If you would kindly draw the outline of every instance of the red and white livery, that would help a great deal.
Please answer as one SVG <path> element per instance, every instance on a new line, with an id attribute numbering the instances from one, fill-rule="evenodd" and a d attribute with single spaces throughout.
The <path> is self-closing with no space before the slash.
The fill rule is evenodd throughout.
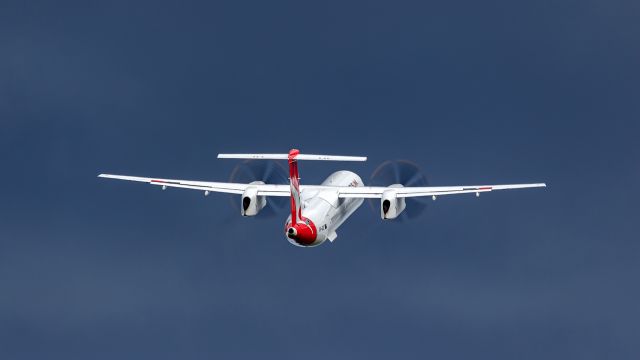
<path id="1" fill-rule="evenodd" d="M 229 183 L 152 178 L 105 174 L 100 174 L 99 177 L 148 183 L 165 188 L 170 187 L 199 190 L 207 195 L 211 192 L 231 193 L 241 195 L 241 215 L 246 216 L 255 216 L 266 206 L 268 196 L 283 196 L 290 197 L 291 213 L 285 223 L 284 232 L 289 242 L 297 246 L 310 247 L 319 245 L 327 240 L 332 241 L 337 237 L 336 231 L 353 212 L 361 206 L 365 198 L 380 198 L 380 215 L 383 220 L 394 219 L 405 209 L 405 198 L 430 196 L 435 200 L 438 196 L 469 193 L 475 193 L 477 197 L 482 192 L 487 192 L 497 190 L 545 187 L 545 183 L 497 185 L 405 187 L 400 184 L 391 184 L 387 187 L 379 186 L 365 186 L 361 178 L 353 172 L 344 170 L 333 173 L 319 185 L 301 185 L 298 169 L 298 161 L 305 160 L 338 161 L 366 161 L 367 157 L 300 154 L 298 149 L 291 149 L 288 154 L 219 154 L 217 158 L 245 159 L 288 160 L 290 185 L 269 184 L 259 181 L 248 183 Z"/>

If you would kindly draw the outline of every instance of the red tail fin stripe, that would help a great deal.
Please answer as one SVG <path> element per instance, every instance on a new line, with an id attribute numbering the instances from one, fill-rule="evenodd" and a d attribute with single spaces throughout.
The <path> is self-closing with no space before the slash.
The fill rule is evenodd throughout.
<path id="1" fill-rule="evenodd" d="M 296 157 L 300 152 L 296 149 L 291 149 L 288 154 L 289 170 L 290 183 L 291 199 L 291 217 L 293 225 L 299 221 L 302 221 L 301 206 L 300 192 L 299 187 L 299 177 Z"/>

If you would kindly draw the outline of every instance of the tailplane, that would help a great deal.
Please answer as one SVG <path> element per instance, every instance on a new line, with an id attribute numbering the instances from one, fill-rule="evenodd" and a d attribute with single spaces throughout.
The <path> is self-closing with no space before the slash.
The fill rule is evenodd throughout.
<path id="1" fill-rule="evenodd" d="M 295 157 L 296 160 L 309 160 L 332 161 L 366 161 L 368 157 L 356 156 L 325 155 L 305 154 L 300 154 L 298 150 L 296 150 L 297 154 Z M 288 160 L 291 155 L 291 150 L 289 154 L 218 154 L 217 158 L 224 159 L 253 159 L 276 160 Z"/>

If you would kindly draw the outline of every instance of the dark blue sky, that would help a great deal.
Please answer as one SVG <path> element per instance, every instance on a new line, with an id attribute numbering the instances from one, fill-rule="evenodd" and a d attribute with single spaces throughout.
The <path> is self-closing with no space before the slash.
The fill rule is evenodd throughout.
<path id="1" fill-rule="evenodd" d="M 0 2 L 0 256 L 0 359 L 222 358 L 347 358 L 636 359 L 640 356 L 639 219 L 640 144 L 640 7 L 637 1 L 486 1 L 432 2 L 199 2 Z M 331 171 L 349 166 L 367 180 L 376 165 L 387 159 L 411 159 L 423 167 L 433 185 L 547 181 L 549 188 L 438 199 L 420 219 L 401 224 L 384 222 L 364 205 L 340 230 L 337 241 L 311 250 L 293 247 L 282 237 L 283 218 L 242 218 L 230 207 L 228 197 L 175 190 L 97 179 L 98 172 L 224 181 L 236 162 L 215 160 L 217 152 L 283 152 L 295 146 L 306 152 L 370 156 L 367 164 L 301 164 L 302 183 L 318 183 Z"/>

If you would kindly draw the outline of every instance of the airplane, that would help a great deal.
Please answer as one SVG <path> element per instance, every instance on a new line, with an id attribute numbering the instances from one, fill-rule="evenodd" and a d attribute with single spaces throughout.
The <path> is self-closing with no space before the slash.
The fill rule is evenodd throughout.
<path id="1" fill-rule="evenodd" d="M 396 219 L 406 208 L 405 199 L 415 197 L 430 197 L 434 200 L 440 196 L 458 194 L 475 193 L 477 197 L 483 192 L 498 190 L 546 187 L 546 183 L 460 186 L 433 186 L 405 187 L 401 184 L 391 184 L 387 186 L 365 186 L 361 178 L 354 172 L 343 170 L 334 172 L 319 185 L 301 185 L 298 168 L 298 161 L 366 161 L 367 157 L 357 156 L 346 156 L 302 154 L 296 149 L 292 149 L 286 154 L 218 154 L 219 159 L 287 160 L 289 167 L 289 184 L 266 184 L 262 181 L 255 181 L 248 183 L 216 182 L 182 180 L 103 174 L 98 177 L 147 183 L 153 185 L 160 186 L 163 190 L 169 187 L 203 191 L 206 196 L 213 192 L 237 194 L 241 195 L 241 216 L 255 216 L 267 205 L 267 197 L 290 197 L 291 212 L 285 223 L 284 232 L 287 239 L 291 244 L 302 247 L 315 247 L 327 241 L 333 242 L 337 236 L 336 230 L 361 206 L 365 199 L 380 199 L 380 215 L 383 220 Z"/>

